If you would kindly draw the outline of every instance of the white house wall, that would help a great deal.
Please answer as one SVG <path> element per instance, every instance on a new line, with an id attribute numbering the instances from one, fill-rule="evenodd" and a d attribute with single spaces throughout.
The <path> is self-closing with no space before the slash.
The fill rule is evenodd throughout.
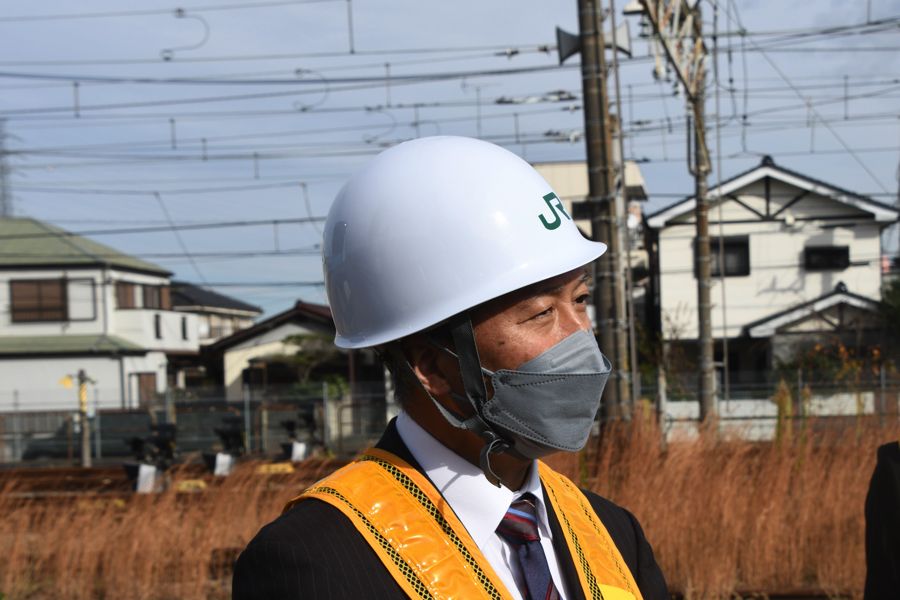
<path id="1" fill-rule="evenodd" d="M 163 392 L 165 383 L 165 355 L 161 353 L 149 353 L 145 356 L 127 356 L 120 358 L 105 357 L 27 358 L 0 360 L 0 412 L 8 412 L 17 409 L 23 411 L 58 410 L 78 410 L 77 384 L 68 390 L 59 381 L 68 375 L 75 376 L 82 368 L 89 378 L 96 382 L 88 385 L 88 401 L 92 411 L 98 404 L 101 409 L 121 408 L 129 405 L 129 381 L 131 385 L 131 406 L 137 406 L 137 373 L 157 372 L 157 392 Z M 122 398 L 123 374 L 125 381 L 125 399 Z"/>
<path id="2" fill-rule="evenodd" d="M 725 277 L 727 336 L 738 336 L 745 325 L 832 291 L 839 282 L 844 282 L 851 292 L 874 299 L 880 299 L 881 274 L 879 261 L 880 243 L 878 224 L 867 221 L 856 221 L 855 225 L 833 227 L 830 221 L 803 221 L 798 219 L 845 214 L 846 210 L 835 201 L 804 199 L 784 211 L 779 218 L 789 215 L 795 218 L 792 227 L 782 222 L 762 221 L 723 224 L 721 232 L 725 237 L 749 235 L 750 267 L 749 277 Z M 670 225 L 659 232 L 660 292 L 663 334 L 666 339 L 697 339 L 697 289 L 693 262 L 694 224 Z M 841 271 L 808 272 L 803 269 L 803 248 L 811 245 L 845 245 L 849 247 L 851 266 Z M 723 335 L 722 295 L 720 279 L 714 277 L 711 293 L 713 335 Z M 779 206 L 788 203 L 800 191 L 772 182 L 771 213 L 777 211 L 775 197 Z M 726 201 L 722 208 L 723 220 L 759 218 L 734 201 Z M 754 208 L 766 210 L 760 182 L 739 197 Z M 720 235 L 718 207 L 710 208 L 710 236 L 714 239 Z M 861 214 L 851 207 L 848 216 Z"/>
<path id="3" fill-rule="evenodd" d="M 236 345 L 225 352 L 223 359 L 224 363 L 223 368 L 227 399 L 233 401 L 239 400 L 242 396 L 242 372 L 250 365 L 250 360 L 268 355 L 289 354 L 296 352 L 297 346 L 282 343 L 287 336 L 323 333 L 318 331 L 292 323 L 286 323 Z"/>
<path id="4" fill-rule="evenodd" d="M 197 315 L 172 311 L 145 309 L 124 309 L 115 311 L 112 332 L 116 335 L 121 337 L 144 348 L 174 351 L 182 350 L 191 351 L 196 351 L 199 345 Z M 161 336 L 158 340 L 155 335 L 155 318 L 158 314 L 160 318 L 160 330 Z M 182 332 L 182 320 L 186 321 L 187 339 L 183 339 Z"/>
<path id="5" fill-rule="evenodd" d="M 0 336 L 80 335 L 103 334 L 108 319 L 111 314 L 108 307 L 104 311 L 103 298 L 102 273 L 100 269 L 85 270 L 79 269 L 55 269 L 53 270 L 20 270 L 0 271 Z M 83 283 L 75 284 L 85 279 L 93 282 L 94 287 L 93 292 L 97 305 L 91 320 L 75 320 L 63 322 L 42 322 L 12 323 L 10 288 L 9 281 L 14 280 L 37 279 L 59 279 L 66 278 L 71 280 L 69 288 L 69 311 L 80 316 L 89 316 L 88 307 L 83 304 L 91 293 Z"/>
<path id="6" fill-rule="evenodd" d="M 180 351 L 195 351 L 199 348 L 197 314 L 151 309 L 116 309 L 115 282 L 125 281 L 139 285 L 168 285 L 168 278 L 107 269 L 105 282 L 103 269 L 36 269 L 30 270 L 0 271 L 0 336 L 101 335 L 115 335 L 144 348 Z M 68 278 L 68 310 L 71 320 L 60 322 L 37 322 L 13 323 L 11 317 L 10 280 L 37 279 L 55 279 Z M 154 317 L 157 313 L 161 318 L 162 340 L 155 337 Z M 186 318 L 187 340 L 182 338 L 181 319 Z M 141 294 L 137 294 L 138 303 L 140 307 Z"/>

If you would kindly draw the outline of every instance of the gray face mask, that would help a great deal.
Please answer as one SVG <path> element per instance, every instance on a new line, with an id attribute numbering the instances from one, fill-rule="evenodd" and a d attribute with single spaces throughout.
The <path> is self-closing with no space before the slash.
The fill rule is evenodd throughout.
<path id="1" fill-rule="evenodd" d="M 513 444 L 513 448 L 527 458 L 539 458 L 557 451 L 577 451 L 584 447 L 600 404 L 602 392 L 611 371 L 611 364 L 601 352 L 593 335 L 584 329 L 569 336 L 536 357 L 513 370 L 500 369 L 494 372 L 481 368 L 491 379 L 494 395 L 483 403 L 481 417 L 501 431 Z"/>

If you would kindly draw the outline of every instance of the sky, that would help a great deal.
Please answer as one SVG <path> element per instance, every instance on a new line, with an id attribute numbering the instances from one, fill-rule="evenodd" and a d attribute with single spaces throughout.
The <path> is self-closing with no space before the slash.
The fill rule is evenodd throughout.
<path id="1" fill-rule="evenodd" d="M 533 162 L 584 159 L 578 55 L 560 67 L 555 50 L 555 26 L 577 33 L 577 2 L 459 0 L 445 3 L 392 0 L 188 0 L 180 3 L 88 0 L 78 3 L 49 0 L 38 3 L 7 3 L 0 17 L 0 111 L 14 214 L 43 220 L 163 266 L 181 278 L 262 307 L 268 316 L 299 300 L 325 303 L 318 247 L 322 218 L 344 180 L 384 147 L 421 135 L 447 134 L 477 136 L 499 143 Z M 755 166 L 765 154 L 786 167 L 889 204 L 898 202 L 900 141 L 900 0 L 819 0 L 791 5 L 775 0 L 702 0 L 707 47 L 711 50 L 706 106 L 713 163 L 710 185 Z M 652 44 L 641 32 L 640 18 L 622 16 L 623 0 L 618 0 L 616 21 L 630 24 L 632 56 L 618 55 L 626 157 L 638 161 L 650 196 L 644 211 L 653 212 L 691 193 L 693 183 L 685 161 L 685 101 L 672 76 L 655 79 Z M 897 235 L 885 239 L 887 251 L 896 253 Z M 611 76 L 612 113 L 619 112 Z"/>

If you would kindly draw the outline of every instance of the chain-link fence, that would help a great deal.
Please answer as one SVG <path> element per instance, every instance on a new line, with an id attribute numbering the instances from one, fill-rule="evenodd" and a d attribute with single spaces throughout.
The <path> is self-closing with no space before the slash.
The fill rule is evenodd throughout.
<path id="1" fill-rule="evenodd" d="M 900 372 L 884 367 L 848 373 L 782 369 L 760 372 L 731 372 L 727 378 L 721 370 L 717 371 L 716 412 L 720 429 L 747 439 L 764 440 L 772 439 L 796 422 L 814 418 L 819 426 L 833 428 L 852 426 L 853 420 L 865 416 L 880 416 L 884 418 L 900 418 Z M 696 434 L 700 411 L 697 395 L 698 377 L 697 371 L 653 372 L 642 373 L 638 397 L 642 402 L 655 408 L 661 423 L 669 434 Z"/>
<path id="2" fill-rule="evenodd" d="M 88 421 L 91 450 L 95 461 L 141 455 L 151 445 L 160 443 L 160 435 L 168 436 L 174 424 L 174 448 L 178 454 L 226 451 L 237 455 L 290 456 L 292 443 L 302 443 L 306 453 L 348 455 L 377 440 L 388 420 L 396 411 L 386 401 L 383 382 L 357 382 L 352 392 L 327 385 L 259 389 L 245 388 L 241 400 L 226 400 L 223 389 L 175 390 L 158 396 L 148 407 L 140 409 L 106 409 L 98 402 L 89 403 Z M 9 403 L 0 403 L 0 462 L 77 460 L 81 450 L 81 418 L 77 410 L 40 410 Z M 167 438 L 161 441 L 167 444 L 173 442 Z"/>

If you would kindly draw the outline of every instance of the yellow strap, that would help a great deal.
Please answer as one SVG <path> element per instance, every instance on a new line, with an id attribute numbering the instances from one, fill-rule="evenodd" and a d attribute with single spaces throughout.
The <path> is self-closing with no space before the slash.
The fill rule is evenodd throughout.
<path id="1" fill-rule="evenodd" d="M 459 598 L 488 598 L 498 600 L 511 597 L 503 584 L 445 500 L 425 476 L 395 455 L 379 449 L 370 449 L 357 461 L 333 473 L 287 504 L 285 511 L 304 499 L 315 498 L 330 504 L 342 512 L 363 536 L 404 591 L 412 598 L 430 599 Z M 574 561 L 582 589 L 589 600 L 643 600 L 632 575 L 606 529 L 594 512 L 587 499 L 571 481 L 539 462 L 539 473 L 553 509 L 560 519 L 567 547 Z"/>
<path id="2" fill-rule="evenodd" d="M 630 571 L 607 530 L 594 511 L 586 497 L 569 479 L 539 461 L 539 473 L 554 511 L 561 521 L 564 537 L 574 561 L 581 585 L 587 598 L 594 600 L 628 599 L 643 600 L 639 589 Z"/>
<path id="3" fill-rule="evenodd" d="M 378 449 L 369 449 L 359 461 L 350 464 L 318 483 L 288 504 L 285 510 L 306 498 L 316 498 L 335 506 L 354 524 L 404 591 L 412 598 L 448 598 L 501 600 L 510 596 L 504 586 L 452 510 L 427 478 L 396 456 Z"/>

